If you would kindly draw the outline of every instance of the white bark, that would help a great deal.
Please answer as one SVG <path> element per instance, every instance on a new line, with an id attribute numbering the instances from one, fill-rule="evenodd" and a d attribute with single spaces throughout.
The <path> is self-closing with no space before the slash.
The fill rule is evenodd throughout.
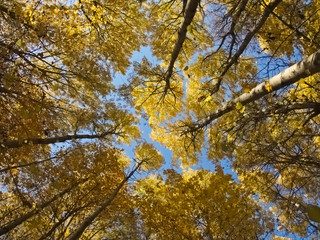
<path id="1" fill-rule="evenodd" d="M 254 88 L 248 93 L 243 94 L 231 101 L 226 105 L 222 108 L 211 114 L 204 119 L 201 120 L 192 127 L 192 131 L 206 126 L 211 123 L 216 119 L 233 110 L 236 103 L 240 102 L 243 105 L 245 105 L 259 99 L 264 96 L 270 93 L 290 85 L 294 83 L 303 78 L 305 78 L 314 74 L 320 72 L 320 49 L 318 51 L 303 60 L 284 70 L 280 73 L 258 85 Z"/>

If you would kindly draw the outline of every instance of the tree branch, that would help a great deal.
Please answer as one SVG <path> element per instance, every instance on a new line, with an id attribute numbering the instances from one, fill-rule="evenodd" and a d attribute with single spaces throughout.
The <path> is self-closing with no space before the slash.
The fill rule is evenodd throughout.
<path id="1" fill-rule="evenodd" d="M 243 105 L 245 105 L 259 99 L 268 94 L 292 84 L 303 78 L 305 78 L 314 74 L 320 72 L 320 50 L 311 55 L 307 58 L 299 62 L 284 70 L 275 76 L 267 80 L 253 88 L 249 93 L 245 93 L 236 98 L 223 107 L 212 113 L 204 119 L 198 121 L 198 123 L 195 123 L 191 126 L 189 126 L 188 132 L 197 130 L 206 126 L 213 122 L 216 119 L 233 110 L 236 103 L 240 103 Z"/>
<path id="2" fill-rule="evenodd" d="M 44 208 L 48 206 L 57 199 L 61 197 L 72 190 L 75 187 L 79 184 L 84 182 L 88 180 L 86 179 L 83 180 L 66 189 L 53 197 L 47 201 L 41 204 L 31 211 L 14 220 L 14 221 L 0 228 L 0 236 L 1 236 L 7 233 L 16 227 L 43 210 Z"/>
<path id="3" fill-rule="evenodd" d="M 186 5 L 184 15 L 184 19 L 182 23 L 178 32 L 178 37 L 175 44 L 171 57 L 170 61 L 165 77 L 166 86 L 164 95 L 170 87 L 170 79 L 172 75 L 174 66 L 174 64 L 182 48 L 184 42 L 186 38 L 187 28 L 191 23 L 193 19 L 200 1 L 201 0 L 188 0 L 187 4 Z"/>
<path id="4" fill-rule="evenodd" d="M 79 239 L 85 230 L 101 213 L 102 212 L 112 203 L 121 189 L 124 185 L 132 176 L 139 168 L 142 165 L 143 161 L 141 161 L 130 173 L 128 176 L 126 176 L 109 197 L 105 200 L 99 208 L 95 210 L 92 214 L 85 218 L 81 225 L 69 236 L 68 240 L 75 240 Z"/>
<path id="5" fill-rule="evenodd" d="M 3 148 L 18 148 L 24 145 L 31 144 L 40 144 L 42 145 L 51 144 L 68 141 L 68 140 L 85 139 L 99 139 L 103 138 L 108 135 L 117 134 L 121 134 L 112 130 L 112 131 L 108 131 L 100 134 L 92 134 L 94 135 L 88 134 L 78 134 L 62 136 L 58 137 L 44 138 L 31 138 L 20 140 L 7 140 L 1 143 L 0 144 L 0 149 Z"/>
<path id="6" fill-rule="evenodd" d="M 237 52 L 233 55 L 231 59 L 227 64 L 218 78 L 217 82 L 211 94 L 212 95 L 220 90 L 220 86 L 224 76 L 228 71 L 238 60 L 240 56 L 244 51 L 254 36 L 262 27 L 270 15 L 273 11 L 279 4 L 282 0 L 275 0 L 266 6 L 264 11 L 260 19 L 254 29 L 248 33 L 239 48 Z"/>
<path id="7" fill-rule="evenodd" d="M 48 158 L 43 160 L 30 162 L 25 164 L 17 165 L 9 165 L 8 167 L 0 169 L 0 173 L 8 171 L 13 169 L 22 168 L 43 163 L 46 162 L 54 160 L 52 159 L 60 158 L 64 156 L 65 156 L 71 152 L 69 151 L 66 152 L 62 154 L 60 154 L 56 156 Z"/>

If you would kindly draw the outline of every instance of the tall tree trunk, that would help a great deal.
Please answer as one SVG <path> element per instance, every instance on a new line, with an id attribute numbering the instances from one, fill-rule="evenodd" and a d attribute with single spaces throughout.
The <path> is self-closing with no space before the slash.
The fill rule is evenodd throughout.
<path id="1" fill-rule="evenodd" d="M 141 165 L 143 162 L 142 160 L 130 173 L 128 176 L 123 179 L 123 180 L 117 187 L 109 197 L 104 201 L 100 207 L 95 210 L 92 214 L 85 218 L 85 219 L 79 227 L 69 236 L 68 240 L 75 240 L 79 239 L 87 227 L 108 207 L 114 200 L 121 189 L 124 185 L 132 176 L 138 169 Z"/>
<path id="2" fill-rule="evenodd" d="M 51 144 L 68 141 L 68 140 L 83 139 L 99 139 L 103 138 L 108 135 L 117 134 L 117 132 L 113 131 L 109 131 L 99 134 L 92 134 L 94 135 L 86 134 L 78 134 L 62 136 L 58 137 L 42 138 L 31 138 L 19 140 L 8 140 L 0 143 L 0 148 L 18 148 L 24 145 L 31 144 L 43 144 L 41 145 Z"/>
<path id="3" fill-rule="evenodd" d="M 38 206 L 33 210 L 27 213 L 16 219 L 12 222 L 8 224 L 1 228 L 0 229 L 0 236 L 5 234 L 7 233 L 22 223 L 40 212 L 46 207 L 48 206 L 58 198 L 63 196 L 65 194 L 72 190 L 72 189 L 83 181 L 82 181 L 66 189 L 60 193 L 56 195 L 47 201 L 43 203 Z"/>
<path id="4" fill-rule="evenodd" d="M 305 78 L 314 74 L 320 72 L 320 49 L 318 51 L 301 61 L 284 70 L 275 76 L 269 79 L 258 85 L 254 88 L 248 93 L 243 94 L 231 101 L 223 107 L 211 114 L 204 119 L 200 120 L 191 127 L 192 129 L 186 131 L 193 131 L 204 127 L 210 124 L 216 119 L 233 110 L 236 103 L 240 102 L 243 105 L 245 105 L 259 99 L 268 94 L 287 86 L 292 84 L 303 78 Z"/>
<path id="5" fill-rule="evenodd" d="M 166 83 L 166 87 L 165 92 L 169 89 L 170 85 L 170 79 L 172 75 L 174 66 L 174 64 L 182 48 L 184 42 L 186 38 L 187 28 L 191 23 L 193 19 L 200 1 L 201 0 L 188 0 L 186 5 L 185 8 L 184 15 L 184 19 L 182 23 L 178 32 L 178 37 L 175 44 L 171 57 L 170 61 L 165 78 Z"/>

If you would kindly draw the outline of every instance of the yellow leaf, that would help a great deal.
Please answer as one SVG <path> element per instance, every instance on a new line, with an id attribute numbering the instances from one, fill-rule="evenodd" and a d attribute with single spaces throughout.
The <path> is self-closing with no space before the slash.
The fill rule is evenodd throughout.
<path id="1" fill-rule="evenodd" d="M 204 101 L 204 102 L 208 102 L 208 101 L 212 100 L 212 98 L 210 94 Z"/>
<path id="2" fill-rule="evenodd" d="M 11 172 L 13 176 L 17 176 L 19 174 L 19 170 L 15 168 L 11 169 Z"/>
<path id="3" fill-rule="evenodd" d="M 243 107 L 242 103 L 241 102 L 237 102 L 236 105 L 236 109 L 239 110 Z"/>
<path id="4" fill-rule="evenodd" d="M 241 113 L 243 113 L 245 110 L 245 106 L 243 106 L 241 102 L 237 102 L 235 107 L 236 107 L 237 110 Z"/>
<path id="5" fill-rule="evenodd" d="M 138 145 L 135 150 L 135 158 L 139 160 L 140 161 L 144 161 L 144 164 L 142 165 L 142 169 L 147 171 L 152 170 L 159 169 L 162 165 L 164 161 L 164 159 L 160 152 L 159 152 L 154 148 L 152 144 L 146 143 L 141 144 L 143 145 Z"/>
<path id="6" fill-rule="evenodd" d="M 318 143 L 319 145 L 320 141 L 320 136 L 317 136 L 313 138 L 315 143 Z"/>
<path id="7" fill-rule="evenodd" d="M 229 143 L 233 141 L 235 137 L 234 134 L 230 133 L 232 134 L 228 134 L 227 137 L 227 142 Z"/>
<path id="8" fill-rule="evenodd" d="M 268 92 L 271 92 L 272 90 L 272 85 L 271 87 L 270 83 L 266 83 L 265 88 Z"/>

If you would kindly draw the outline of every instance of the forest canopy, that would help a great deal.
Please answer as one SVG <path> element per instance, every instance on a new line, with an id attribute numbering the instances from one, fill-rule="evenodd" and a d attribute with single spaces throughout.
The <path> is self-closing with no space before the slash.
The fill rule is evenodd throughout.
<path id="1" fill-rule="evenodd" d="M 1 0 L 0 8 L 0 239 L 128 239 L 132 240 L 181 239 L 227 240 L 238 239 L 318 239 L 320 235 L 320 75 L 320 2 L 314 0 L 69 0 Z M 146 56 L 140 59 L 134 57 L 136 53 Z M 171 158 L 163 149 L 172 153 Z"/>

